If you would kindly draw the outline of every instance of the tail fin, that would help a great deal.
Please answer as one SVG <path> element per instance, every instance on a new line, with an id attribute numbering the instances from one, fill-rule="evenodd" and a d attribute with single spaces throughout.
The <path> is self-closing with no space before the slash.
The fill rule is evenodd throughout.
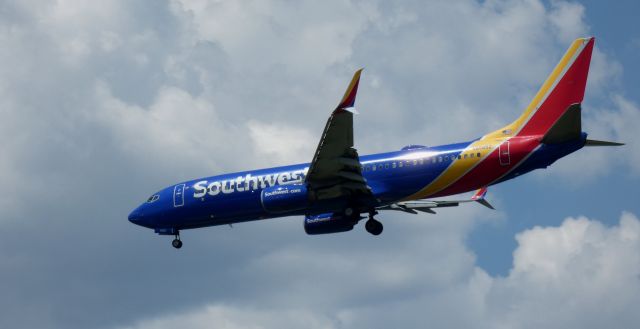
<path id="1" fill-rule="evenodd" d="M 535 135 L 545 135 L 567 111 L 571 109 L 575 110 L 575 105 L 581 103 L 584 97 L 584 93 L 595 39 L 593 37 L 576 39 L 571 45 L 565 54 L 544 83 L 524 112 L 515 122 L 491 134 L 505 137 Z"/>

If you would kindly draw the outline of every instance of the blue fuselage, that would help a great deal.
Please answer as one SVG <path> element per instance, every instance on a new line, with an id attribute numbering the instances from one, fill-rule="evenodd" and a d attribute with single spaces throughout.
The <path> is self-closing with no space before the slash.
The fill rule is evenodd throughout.
<path id="1" fill-rule="evenodd" d="M 318 203 L 303 209 L 276 213 L 265 210 L 261 196 L 263 190 L 268 187 L 283 185 L 304 184 L 309 163 L 219 175 L 184 182 L 170 186 L 153 195 L 130 214 L 129 219 L 136 224 L 154 229 L 161 234 L 175 234 L 178 230 L 227 224 L 254 220 L 296 215 L 312 215 L 336 211 L 344 207 L 344 201 Z M 362 173 L 371 189 L 377 204 L 372 206 L 381 206 L 406 199 L 422 189 L 438 178 L 457 160 L 462 158 L 461 154 L 473 142 L 466 142 L 433 147 L 411 146 L 399 151 L 361 156 Z M 542 144 L 523 160 L 513 166 L 507 174 L 491 183 L 495 184 L 518 176 L 535 169 L 546 167 L 558 159 L 583 147 L 586 137 L 584 132 L 579 140 L 561 144 L 551 145 Z M 481 187 L 470 183 L 468 191 Z M 498 159 L 482 159 L 486 161 L 496 161 L 496 166 L 500 165 Z"/>

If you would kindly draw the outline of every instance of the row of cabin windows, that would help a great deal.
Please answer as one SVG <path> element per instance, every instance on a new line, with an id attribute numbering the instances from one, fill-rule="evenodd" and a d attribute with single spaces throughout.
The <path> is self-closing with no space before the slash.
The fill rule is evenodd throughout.
<path id="1" fill-rule="evenodd" d="M 364 168 L 365 171 L 374 171 L 392 168 L 392 169 L 412 166 L 423 165 L 430 161 L 423 158 L 420 159 L 408 160 L 405 161 L 389 162 L 383 164 L 371 165 L 365 165 Z M 455 160 L 456 156 L 452 155 L 446 155 L 444 156 L 432 157 L 430 160 L 432 164 Z M 461 154 L 456 157 L 459 159 L 469 159 L 477 157 L 478 158 L 482 157 L 479 151 L 478 153 L 469 153 Z"/>

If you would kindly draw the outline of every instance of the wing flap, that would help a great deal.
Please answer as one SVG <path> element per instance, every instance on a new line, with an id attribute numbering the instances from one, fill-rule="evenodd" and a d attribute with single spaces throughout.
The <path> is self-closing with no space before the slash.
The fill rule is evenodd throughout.
<path id="1" fill-rule="evenodd" d="M 366 184 L 366 180 L 361 174 L 348 171 L 340 171 L 336 174 L 340 177 L 353 181 L 364 184 Z"/>

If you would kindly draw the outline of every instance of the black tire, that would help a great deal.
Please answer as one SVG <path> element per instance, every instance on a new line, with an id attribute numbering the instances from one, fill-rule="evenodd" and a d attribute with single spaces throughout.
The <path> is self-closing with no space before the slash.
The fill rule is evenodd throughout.
<path id="1" fill-rule="evenodd" d="M 377 236 L 381 234 L 383 230 L 383 226 L 382 223 L 374 219 L 369 219 L 365 224 L 365 229 L 371 234 L 375 236 Z"/>
<path id="2" fill-rule="evenodd" d="M 174 239 L 172 242 L 172 246 L 177 249 L 180 249 L 182 246 L 182 241 L 178 239 Z"/>

